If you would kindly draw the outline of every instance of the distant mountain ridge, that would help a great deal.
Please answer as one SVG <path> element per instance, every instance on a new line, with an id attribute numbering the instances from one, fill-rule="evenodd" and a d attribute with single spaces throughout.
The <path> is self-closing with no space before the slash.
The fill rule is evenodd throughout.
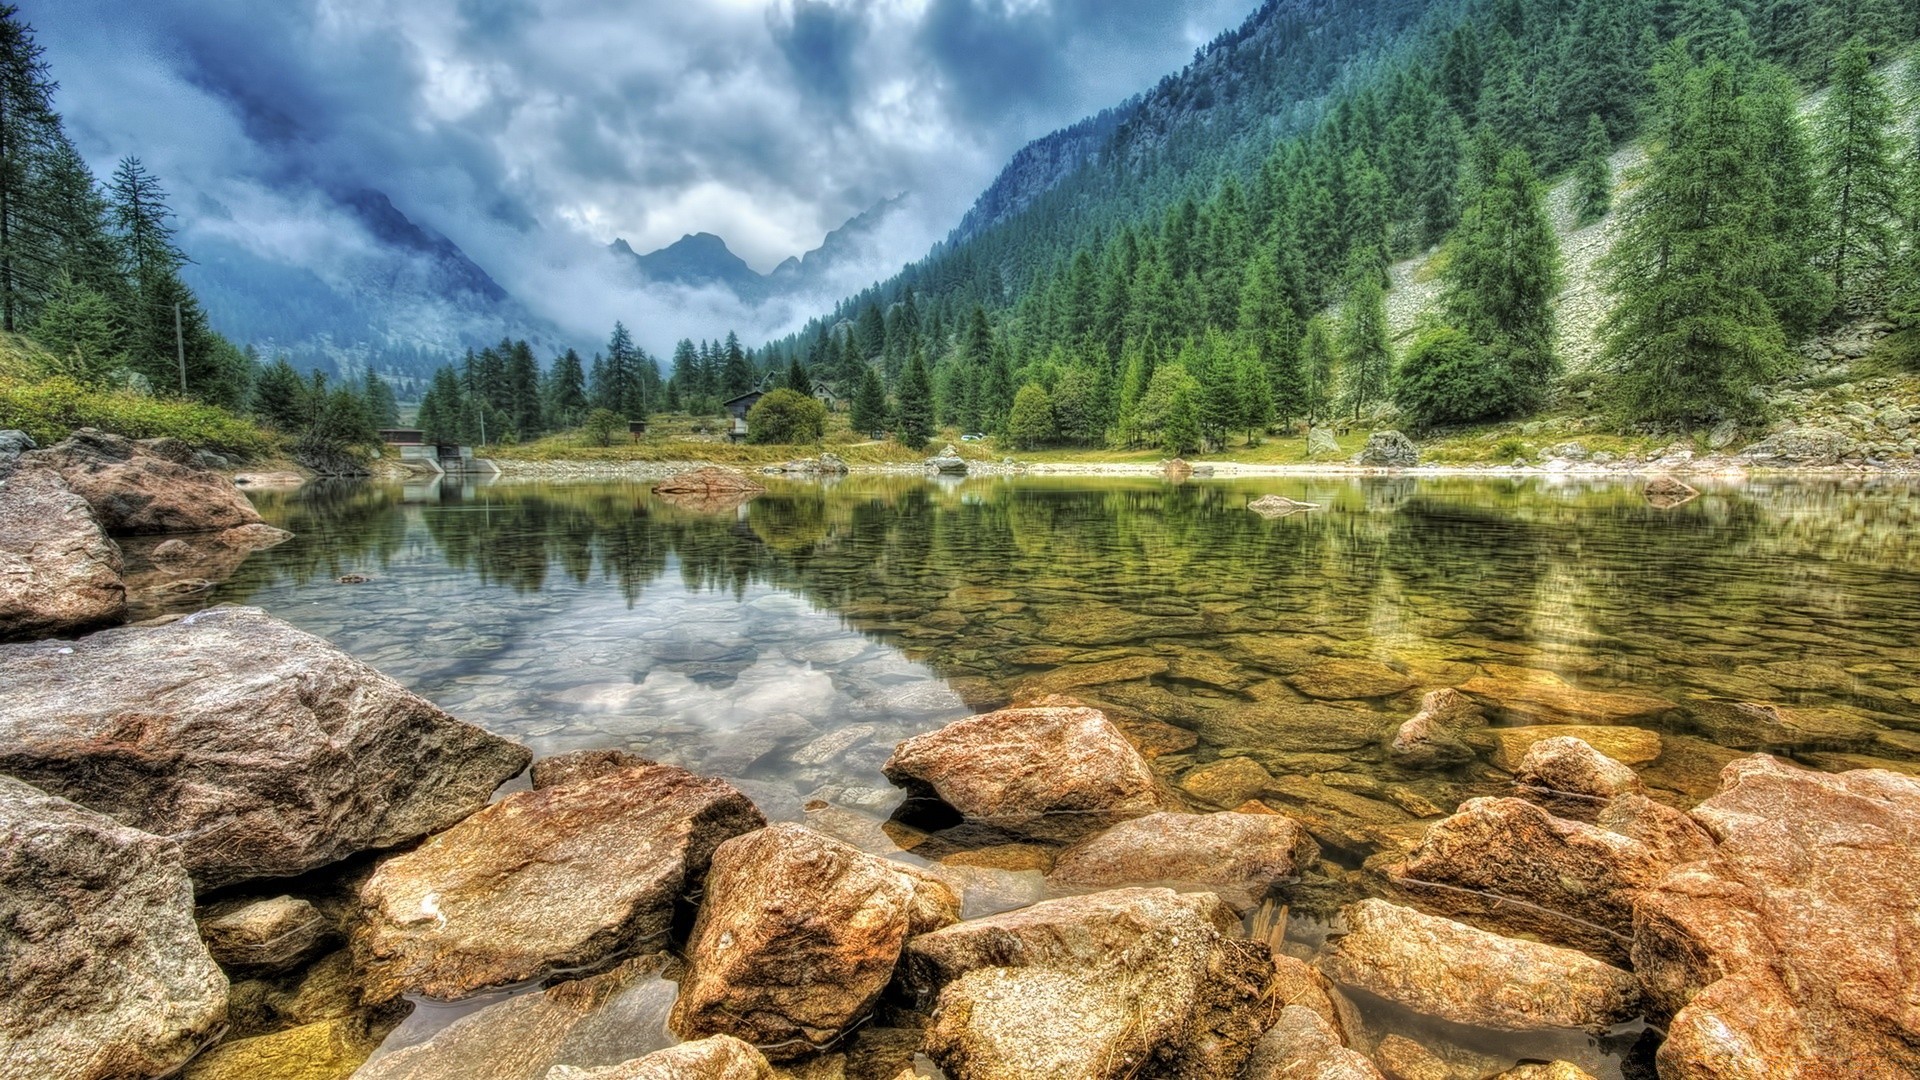
<path id="1" fill-rule="evenodd" d="M 904 194 L 881 201 L 827 234 L 818 248 L 785 260 L 762 276 L 730 249 L 723 238 L 708 232 L 689 234 L 668 246 L 642 255 L 623 238 L 617 238 L 607 247 L 645 281 L 696 287 L 720 286 L 749 304 L 760 304 L 783 295 L 797 295 L 827 287 L 831 274 L 859 256 L 865 243 L 875 237 L 908 197 Z"/>

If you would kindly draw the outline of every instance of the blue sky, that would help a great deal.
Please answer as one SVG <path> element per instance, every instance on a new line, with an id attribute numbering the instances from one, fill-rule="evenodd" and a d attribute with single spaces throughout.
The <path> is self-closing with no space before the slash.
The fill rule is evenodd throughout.
<path id="1" fill-rule="evenodd" d="M 913 192 L 912 210 L 872 256 L 874 275 L 916 257 L 949 229 L 1020 144 L 1143 90 L 1253 8 L 1250 0 L 637 0 L 24 0 L 63 89 L 58 100 L 76 140 L 103 173 L 121 154 L 139 155 L 168 182 L 189 232 L 207 228 L 289 261 L 322 261 L 345 242 L 328 193 L 368 186 L 386 192 L 406 214 L 446 234 L 535 309 L 566 321 L 573 307 L 618 302 L 585 285 L 590 253 L 619 235 L 644 252 L 697 230 L 717 233 L 760 271 L 818 244 L 828 230 L 886 196 Z"/>

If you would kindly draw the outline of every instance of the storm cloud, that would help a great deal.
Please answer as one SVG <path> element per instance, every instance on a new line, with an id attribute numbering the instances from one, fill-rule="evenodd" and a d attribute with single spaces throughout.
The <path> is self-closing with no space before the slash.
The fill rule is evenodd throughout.
<path id="1" fill-rule="evenodd" d="M 675 0 L 140 0 L 24 0 L 62 87 L 58 101 L 76 141 L 103 174 L 120 155 L 139 155 L 173 189 L 187 243 L 202 232 L 278 261 L 323 271 L 357 229 L 329 198 L 366 187 L 385 192 L 409 217 L 448 236 L 533 311 L 574 335 L 599 335 L 617 317 L 635 323 L 650 348 L 739 326 L 748 337 L 777 333 L 814 310 L 748 312 L 712 291 L 638 290 L 611 268 L 603 247 L 617 236 L 644 252 L 696 231 L 715 232 L 759 271 L 818 245 L 826 232 L 882 199 L 906 191 L 914 198 L 851 276 L 870 281 L 919 256 L 951 227 L 1019 145 L 1146 88 L 1252 9 L 1252 0 Z"/>

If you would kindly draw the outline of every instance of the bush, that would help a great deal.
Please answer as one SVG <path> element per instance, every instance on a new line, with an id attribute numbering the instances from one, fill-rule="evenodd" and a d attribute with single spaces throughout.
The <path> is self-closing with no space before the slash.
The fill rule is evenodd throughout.
<path id="1" fill-rule="evenodd" d="M 1014 447 L 1020 450 L 1034 450 L 1057 439 L 1056 423 L 1052 404 L 1045 389 L 1037 383 L 1028 383 L 1019 390 L 1014 399 L 1008 419 L 1008 437 Z"/>
<path id="2" fill-rule="evenodd" d="M 1531 447 L 1519 437 L 1511 436 L 1502 437 L 1496 444 L 1493 453 L 1495 459 L 1500 462 L 1508 462 L 1518 459 L 1529 457 L 1531 453 Z"/>
<path id="3" fill-rule="evenodd" d="M 762 397 L 747 414 L 749 441 L 758 444 L 794 445 L 820 442 L 824 435 L 827 416 L 825 406 L 817 400 L 788 389 L 776 389 Z"/>
<path id="4" fill-rule="evenodd" d="M 244 458 L 266 455 L 277 450 L 276 441 L 257 425 L 215 406 L 152 397 L 132 390 L 89 387 L 67 376 L 57 375 L 29 381 L 0 377 L 0 429 L 21 429 L 43 446 L 58 442 L 80 427 L 90 427 L 136 439 L 174 437 L 198 447 Z"/>
<path id="5" fill-rule="evenodd" d="M 1427 331 L 1417 338 L 1397 371 L 1393 389 L 1393 400 L 1415 427 L 1428 428 L 1441 425 L 1471 423 L 1505 414 L 1510 398 L 1499 368 L 1482 349 L 1459 330 L 1443 327 Z"/>
<path id="6" fill-rule="evenodd" d="M 612 445 L 614 434 L 622 425 L 621 417 L 612 411 L 604 408 L 598 408 L 591 411 L 584 422 L 583 429 L 588 440 L 595 446 L 607 447 Z"/>

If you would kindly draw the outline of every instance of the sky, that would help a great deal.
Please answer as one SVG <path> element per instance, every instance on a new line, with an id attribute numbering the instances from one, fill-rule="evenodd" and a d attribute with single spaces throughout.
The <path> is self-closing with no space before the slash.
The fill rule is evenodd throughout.
<path id="1" fill-rule="evenodd" d="M 79 147 L 104 177 L 121 155 L 138 155 L 170 187 L 187 242 L 203 231 L 280 262 L 318 268 L 351 258 L 362 239 L 328 193 L 374 187 L 414 220 L 445 234 L 537 314 L 580 333 L 625 316 L 654 347 L 681 335 L 714 336 L 720 319 L 766 334 L 820 309 L 749 313 L 709 290 L 634 290 L 603 253 L 616 236 L 645 253 L 695 231 L 715 232 L 758 271 L 819 245 L 825 233 L 883 198 L 908 192 L 910 200 L 844 284 L 858 285 L 893 272 L 947 233 L 1020 145 L 1146 89 L 1252 10 L 1253 0 L 174 0 L 21 0 L 62 86 L 57 102 Z"/>

